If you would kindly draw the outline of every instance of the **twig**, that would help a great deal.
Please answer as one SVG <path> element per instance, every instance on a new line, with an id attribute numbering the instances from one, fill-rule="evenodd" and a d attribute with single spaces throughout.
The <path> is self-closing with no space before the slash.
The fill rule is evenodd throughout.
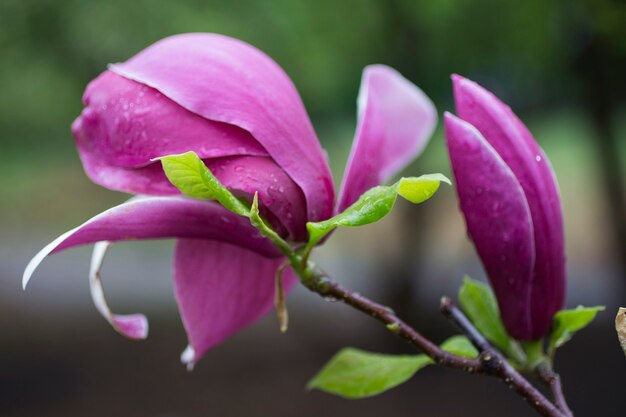
<path id="1" fill-rule="evenodd" d="M 533 386 L 514 368 L 505 359 L 478 331 L 460 309 L 455 306 L 451 299 L 447 297 L 443 297 L 441 301 L 441 310 L 444 315 L 457 325 L 460 329 L 481 352 L 480 356 L 485 373 L 498 377 L 522 397 L 542 415 L 548 417 L 553 416 L 568 417 L 572 417 L 571 410 L 568 415 L 565 410 L 558 408 Z"/>
<path id="2" fill-rule="evenodd" d="M 460 327 L 467 336 L 477 347 L 481 353 L 478 358 L 468 358 L 453 354 L 445 351 L 422 335 L 395 315 L 392 310 L 345 288 L 335 281 L 329 278 L 321 271 L 315 269 L 301 275 L 301 281 L 307 288 L 325 298 L 335 299 L 356 309 L 385 324 L 390 330 L 419 350 L 427 355 L 435 362 L 446 367 L 464 370 L 471 373 L 480 373 L 497 377 L 502 380 L 521 396 L 544 417 L 571 417 L 560 410 L 536 389 L 505 360 L 485 339 L 474 327 L 459 309 L 447 298 L 442 299 L 442 311 Z"/>
<path id="3" fill-rule="evenodd" d="M 430 357 L 434 362 L 447 367 L 461 369 L 471 373 L 479 372 L 482 366 L 478 359 L 462 357 L 443 350 L 438 346 L 426 338 L 395 315 L 392 310 L 351 291 L 325 276 L 317 274 L 312 279 L 305 282 L 306 286 L 312 291 L 324 297 L 338 300 L 364 313 L 385 324 L 388 329 Z"/>
<path id="4" fill-rule="evenodd" d="M 549 364 L 545 363 L 538 366 L 536 370 L 536 374 L 539 380 L 541 381 L 549 387 L 552 393 L 555 404 L 567 417 L 573 417 L 573 413 L 569 407 L 565 398 L 562 387 L 560 376 L 556 373 L 554 371 Z"/>

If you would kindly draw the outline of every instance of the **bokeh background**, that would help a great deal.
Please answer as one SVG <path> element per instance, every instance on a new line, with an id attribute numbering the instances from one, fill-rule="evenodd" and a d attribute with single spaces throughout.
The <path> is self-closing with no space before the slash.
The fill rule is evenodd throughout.
<path id="1" fill-rule="evenodd" d="M 217 32 L 238 37 L 262 49 L 282 65 L 298 87 L 321 140 L 328 151 L 336 177 L 340 179 L 355 127 L 355 103 L 362 67 L 372 63 L 391 64 L 431 96 L 440 113 L 453 109 L 449 76 L 454 71 L 478 81 L 504 99 L 528 125 L 550 157 L 559 178 L 564 205 L 569 275 L 568 306 L 605 304 L 608 310 L 560 352 L 555 365 L 563 376 L 566 393 L 577 415 L 623 416 L 626 404 L 623 388 L 626 363 L 611 325 L 618 306 L 626 304 L 626 98 L 626 3 L 612 0 L 524 0 L 453 0 L 179 1 L 1 0 L 0 5 L 0 415 L 5 416 L 316 416 L 320 415 L 533 416 L 533 411 L 498 381 L 431 367 L 396 390 L 368 400 L 348 401 L 304 389 L 305 383 L 337 349 L 348 345 L 379 352 L 400 353 L 411 350 L 376 323 L 338 304 L 327 303 L 299 287 L 288 300 L 292 327 L 282 336 L 272 314 L 209 353 L 191 374 L 177 362 L 186 342 L 171 290 L 171 242 L 127 243 L 114 246 L 104 268 L 105 288 L 112 307 L 118 312 L 147 312 L 152 324 L 148 341 L 130 342 L 115 334 L 90 304 L 87 281 L 89 247 L 49 257 L 38 271 L 27 292 L 20 291 L 21 272 L 32 255 L 59 234 L 128 197 L 91 184 L 84 175 L 69 132 L 70 122 L 80 113 L 83 87 L 111 62 L 122 61 L 154 41 L 171 34 L 196 31 Z M 338 231 L 315 255 L 319 263 L 345 284 L 392 307 L 431 338 L 441 340 L 455 331 L 437 312 L 441 294 L 455 294 L 465 272 L 484 280 L 483 271 L 467 238 L 453 188 L 444 187 L 431 201 L 418 207 L 400 203 L 389 218 L 367 229 Z M 450 172 L 440 127 L 425 152 L 406 173 Z"/>

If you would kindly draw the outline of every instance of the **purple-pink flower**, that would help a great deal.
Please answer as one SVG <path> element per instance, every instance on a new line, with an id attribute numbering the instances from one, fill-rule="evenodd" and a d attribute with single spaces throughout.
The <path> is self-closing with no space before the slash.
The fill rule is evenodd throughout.
<path id="1" fill-rule="evenodd" d="M 105 304 L 97 270 L 109 242 L 134 239 L 177 238 L 173 264 L 176 297 L 190 344 L 182 360 L 192 365 L 209 349 L 272 309 L 275 271 L 285 261 L 280 252 L 242 217 L 235 215 L 215 202 L 195 200 L 181 195 L 167 179 L 156 157 L 190 151 L 197 152 L 216 177 L 236 195 L 250 199 L 258 191 L 261 213 L 283 237 L 293 242 L 307 241 L 306 221 L 322 221 L 352 204 L 362 193 L 394 176 L 423 150 L 436 124 L 436 110 L 424 93 L 390 67 L 375 65 L 365 68 L 359 93 L 357 130 L 337 204 L 332 177 L 327 159 L 292 81 L 270 57 L 244 42 L 217 34 L 183 34 L 161 40 L 123 63 L 113 65 L 89 84 L 83 98 L 85 108 L 71 128 L 87 176 L 104 187 L 137 195 L 133 199 L 100 214 L 56 239 L 32 259 L 24 274 L 24 286 L 45 255 L 83 244 L 97 243 L 92 264 L 92 293 L 98 309 L 118 331 L 134 339 L 147 337 L 147 322 L 142 315 L 114 316 Z M 287 291 L 296 281 L 288 270 L 282 282 Z"/>
<path id="2" fill-rule="evenodd" d="M 454 75 L 453 84 L 457 116 L 445 113 L 445 126 L 448 150 L 457 186 L 461 209 L 464 214 L 469 234 L 484 265 L 497 298 L 503 321 L 509 333 L 517 339 L 526 340 L 538 339 L 549 332 L 554 314 L 563 307 L 565 291 L 565 267 L 563 221 L 557 182 L 549 161 L 526 127 L 509 108 L 491 93 L 470 80 Z"/>

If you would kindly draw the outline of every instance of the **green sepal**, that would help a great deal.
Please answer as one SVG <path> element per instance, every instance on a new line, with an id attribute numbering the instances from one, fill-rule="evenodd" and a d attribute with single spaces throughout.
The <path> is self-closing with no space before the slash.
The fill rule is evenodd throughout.
<path id="1" fill-rule="evenodd" d="M 501 319 L 499 310 L 496 299 L 491 289 L 488 285 L 472 279 L 469 276 L 465 276 L 458 296 L 461 307 L 474 325 L 489 341 L 504 352 L 515 361 L 521 363 L 525 362 L 525 356 L 519 343 L 509 336 Z"/>
<path id="2" fill-rule="evenodd" d="M 237 214 L 245 217 L 249 217 L 250 211 L 248 205 L 243 202 L 232 194 L 227 188 L 222 185 L 195 152 L 191 151 L 185 153 L 154 158 L 161 161 L 165 173 L 169 181 L 185 195 L 198 199 L 209 200 L 216 200 L 220 203 L 227 209 Z"/>

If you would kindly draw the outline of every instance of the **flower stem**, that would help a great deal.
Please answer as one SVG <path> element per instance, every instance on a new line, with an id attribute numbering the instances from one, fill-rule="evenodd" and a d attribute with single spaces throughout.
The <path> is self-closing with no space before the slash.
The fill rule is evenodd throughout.
<path id="1" fill-rule="evenodd" d="M 507 361 L 484 337 L 473 325 L 460 309 L 455 306 L 451 299 L 447 297 L 443 297 L 441 301 L 441 310 L 443 314 L 459 327 L 459 328 L 481 352 L 480 356 L 483 360 L 483 373 L 497 377 L 502 380 L 519 395 L 523 397 L 532 407 L 542 415 L 548 417 L 552 416 L 567 417 L 572 417 L 571 410 L 568 414 L 548 400 L 544 395 L 533 386 L 516 370 Z"/>
<path id="2" fill-rule="evenodd" d="M 560 376 L 556 373 L 554 371 L 548 362 L 545 362 L 536 367 L 535 372 L 540 381 L 550 388 L 556 405 L 567 417 L 573 417 L 573 413 L 568 405 L 563 392 Z"/>

